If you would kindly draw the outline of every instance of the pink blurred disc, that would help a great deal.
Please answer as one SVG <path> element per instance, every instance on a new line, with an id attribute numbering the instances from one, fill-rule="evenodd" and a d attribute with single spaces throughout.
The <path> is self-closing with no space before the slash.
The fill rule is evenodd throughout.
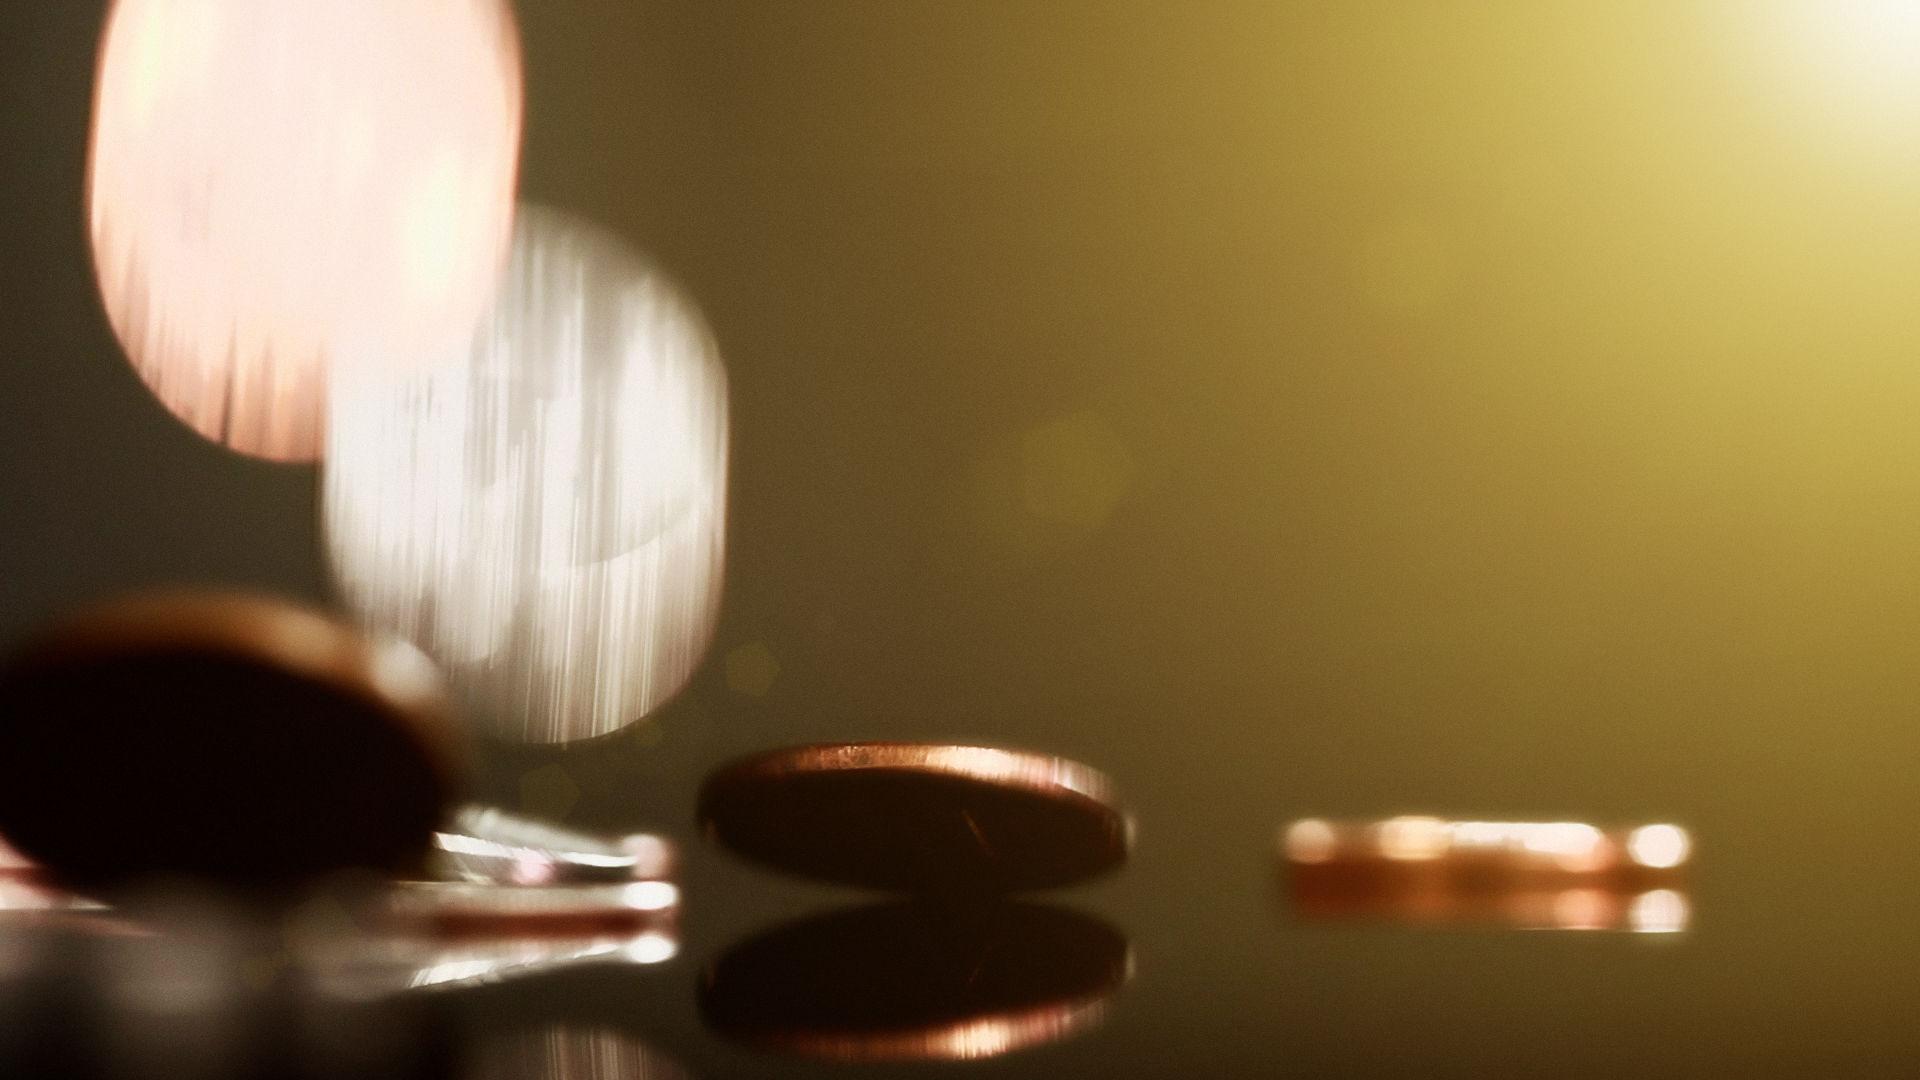
<path id="1" fill-rule="evenodd" d="M 521 80 L 516 31 L 508 4 L 494 0 L 117 0 L 108 18 L 99 57 L 90 164 L 90 226 L 97 274 L 111 323 L 140 376 L 174 414 L 207 437 L 248 453 L 279 460 L 317 459 L 323 442 L 325 365 L 346 353 L 408 358 L 469 334 L 502 267 L 510 234 L 521 117 Z"/>

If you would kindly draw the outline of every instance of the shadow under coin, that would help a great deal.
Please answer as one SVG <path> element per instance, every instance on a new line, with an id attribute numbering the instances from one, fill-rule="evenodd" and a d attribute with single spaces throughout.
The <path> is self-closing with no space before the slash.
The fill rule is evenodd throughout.
<path id="1" fill-rule="evenodd" d="M 982 1059 L 1066 1039 L 1093 1028 L 1131 973 L 1130 944 L 1120 932 L 1090 917 L 1052 907 L 1024 903 L 905 901 L 836 912 L 776 928 L 731 949 L 704 974 L 697 1004 L 706 1026 L 724 1038 L 768 1052 L 833 1062 L 889 1062 Z"/>

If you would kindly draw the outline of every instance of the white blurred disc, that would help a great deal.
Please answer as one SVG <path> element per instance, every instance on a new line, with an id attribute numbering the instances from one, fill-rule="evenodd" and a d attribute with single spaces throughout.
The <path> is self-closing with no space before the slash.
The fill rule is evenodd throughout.
<path id="1" fill-rule="evenodd" d="M 727 428 L 725 376 L 709 333 L 695 308 L 672 283 L 615 238 L 566 214 L 522 205 L 503 289 L 469 347 L 423 370 L 407 372 L 379 363 L 342 364 L 335 369 L 323 498 L 327 541 L 344 598 L 363 624 L 410 639 L 441 663 L 466 715 L 481 733 L 507 741 L 549 743 L 604 735 L 640 718 L 681 688 L 706 649 L 717 613 L 723 567 Z"/>

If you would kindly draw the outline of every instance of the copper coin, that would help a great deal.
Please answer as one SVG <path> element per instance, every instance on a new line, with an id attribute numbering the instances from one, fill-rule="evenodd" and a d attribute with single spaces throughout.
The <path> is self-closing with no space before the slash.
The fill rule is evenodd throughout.
<path id="1" fill-rule="evenodd" d="M 109 888 L 151 875 L 181 874 L 243 887 L 277 887 L 348 867 L 398 873 L 418 869 L 462 769 L 459 743 L 430 665 L 405 646 L 377 647 L 349 628 L 319 613 L 272 598 L 237 594 L 163 593 L 138 596 L 89 609 L 49 629 L 0 670 L 0 834 L 62 882 L 84 890 Z"/>
<path id="2" fill-rule="evenodd" d="M 755 755 L 725 766 L 703 784 L 697 815 L 708 836 L 738 854 L 769 867 L 838 883 L 914 893 L 1005 893 L 1068 885 L 1114 869 L 1127 858 L 1132 831 L 1104 776 L 1078 763 L 1044 755 L 972 746 L 900 743 L 859 743 L 794 747 Z"/>
<path id="3" fill-rule="evenodd" d="M 724 1037 L 772 1052 L 835 1062 L 956 1060 L 988 1057 L 1073 1036 L 1096 1024 L 1130 973 L 1130 946 L 1119 932 L 1086 916 L 1055 908 L 1002 901 L 963 903 L 916 900 L 838 912 L 776 929 L 727 952 L 704 976 L 697 1004 L 708 1027 Z"/>
<path id="4" fill-rule="evenodd" d="M 1410 925 L 1503 927 L 1674 932 L 1685 928 L 1690 910 L 1684 884 L 1691 842 L 1685 830 L 1667 823 L 1608 829 L 1581 822 L 1454 821 L 1422 816 L 1404 816 L 1376 821 L 1344 822 L 1310 818 L 1292 822 L 1280 835 L 1279 850 L 1286 872 L 1285 891 L 1294 914 L 1309 920 L 1370 920 Z"/>

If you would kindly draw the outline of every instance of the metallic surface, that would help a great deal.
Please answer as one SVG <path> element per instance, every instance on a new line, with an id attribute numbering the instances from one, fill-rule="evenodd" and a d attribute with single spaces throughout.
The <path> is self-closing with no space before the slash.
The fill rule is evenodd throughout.
<path id="1" fill-rule="evenodd" d="M 696 813 L 706 835 L 740 856 L 774 868 L 831 881 L 899 891 L 938 893 L 1016 892 L 1076 883 L 1115 869 L 1126 859 L 1131 843 L 1131 823 L 1116 802 L 1107 778 L 1081 764 L 1045 755 L 981 747 L 900 743 L 867 743 L 794 747 L 753 755 L 725 765 L 704 782 Z"/>
<path id="2" fill-rule="evenodd" d="M 1908 0 L 980 0 L 966 3 L 526 0 L 518 5 L 528 83 L 525 197 L 586 213 L 649 253 L 697 298 L 726 357 L 733 422 L 726 595 L 711 663 L 634 729 L 572 746 L 488 747 L 475 797 L 519 811 L 527 774 L 559 765 L 580 789 L 568 827 L 660 831 L 681 846 L 687 912 L 681 956 L 461 991 L 472 1025 L 609 1024 L 716 1080 L 793 1080 L 837 1070 L 748 1050 L 705 1031 L 692 1005 L 699 971 L 743 936 L 839 902 L 844 890 L 763 870 L 703 841 L 688 808 L 709 769 L 769 746 L 882 739 L 1044 748 L 1112 775 L 1142 828 L 1127 869 L 1059 896 L 1132 937 L 1140 973 L 1093 1034 L 971 1067 L 863 1066 L 874 1080 L 941 1072 L 1020 1080 L 1216 1077 L 1892 1080 L 1920 1062 L 1920 783 L 1920 304 L 1920 124 L 1906 101 L 1863 111 L 1805 91 L 1829 73 L 1917 72 Z M 104 0 L 0 3 L 0 630 L 16 641 L 43 617 L 107 590 L 180 581 L 231 582 L 333 603 L 312 523 L 317 474 L 224 452 L 158 408 L 113 340 L 87 259 L 84 163 Z M 1376 819 L 1408 809 L 1515 821 L 1684 822 L 1697 840 L 1686 934 L 1443 932 L 1276 917 L 1274 832 L 1295 818 Z M 721 660 L 756 643 L 779 667 L 761 694 L 735 688 Z M 1793 60 L 1846 36 L 1872 39 L 1872 62 Z M 1786 8 L 1809 30 L 1754 47 L 1753 25 Z"/>

